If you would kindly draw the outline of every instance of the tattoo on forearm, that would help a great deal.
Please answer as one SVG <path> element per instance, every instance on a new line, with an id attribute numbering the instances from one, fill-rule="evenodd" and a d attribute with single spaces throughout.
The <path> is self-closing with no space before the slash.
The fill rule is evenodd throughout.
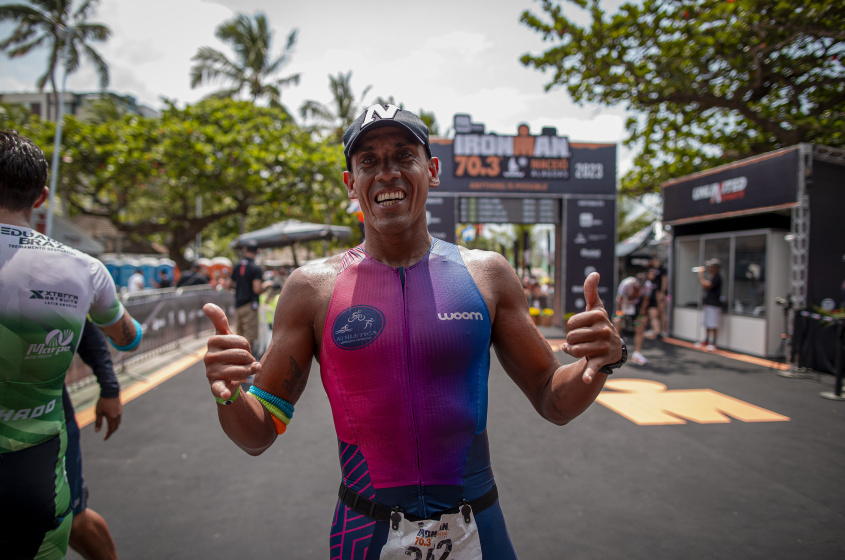
<path id="1" fill-rule="evenodd" d="M 122 321 L 122 337 L 123 339 L 120 345 L 126 345 L 134 340 L 134 336 L 130 330 L 130 326 L 135 326 L 131 321 Z"/>
<path id="2" fill-rule="evenodd" d="M 288 372 L 283 382 L 283 389 L 289 394 L 291 398 L 298 398 L 304 390 L 307 380 L 307 375 L 301 369 L 295 359 L 291 355 L 290 359 Z"/>

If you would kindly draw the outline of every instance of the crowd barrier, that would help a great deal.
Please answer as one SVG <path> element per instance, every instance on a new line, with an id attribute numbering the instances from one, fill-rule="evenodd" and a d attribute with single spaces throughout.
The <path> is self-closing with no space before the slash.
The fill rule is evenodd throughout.
<path id="1" fill-rule="evenodd" d="M 213 326 L 201 309 L 205 303 L 214 303 L 224 309 L 231 321 L 234 317 L 234 298 L 231 292 L 214 290 L 209 284 L 172 289 L 148 290 L 124 296 L 123 304 L 131 315 L 141 323 L 144 330 L 144 336 L 137 349 L 131 352 L 120 352 L 110 346 L 116 372 L 124 371 L 129 364 L 178 347 L 181 343 L 213 334 Z M 66 382 L 72 389 L 95 381 L 92 370 L 76 355 L 66 376 Z"/>

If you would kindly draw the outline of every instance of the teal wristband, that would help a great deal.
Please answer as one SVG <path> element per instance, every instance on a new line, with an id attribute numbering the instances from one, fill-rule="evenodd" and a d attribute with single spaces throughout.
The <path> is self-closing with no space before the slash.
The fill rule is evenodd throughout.
<path id="1" fill-rule="evenodd" d="M 229 405 L 236 401 L 240 395 L 241 389 L 240 384 L 233 394 L 229 399 L 222 399 L 215 396 L 215 400 L 222 405 Z"/>
<path id="2" fill-rule="evenodd" d="M 114 341 L 110 338 L 108 338 L 109 342 L 113 345 L 113 347 L 119 351 L 124 352 L 131 351 L 137 348 L 142 338 L 143 334 L 143 330 L 141 325 L 136 319 L 132 318 L 133 323 L 135 326 L 136 331 L 136 335 L 133 341 L 128 344 L 124 346 L 120 346 L 114 343 Z"/>

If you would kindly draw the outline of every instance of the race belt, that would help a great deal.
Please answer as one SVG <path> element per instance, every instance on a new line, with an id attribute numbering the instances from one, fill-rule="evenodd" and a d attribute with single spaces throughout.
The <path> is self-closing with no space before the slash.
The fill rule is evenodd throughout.
<path id="1" fill-rule="evenodd" d="M 351 509 L 372 519 L 390 521 L 395 524 L 398 518 L 392 516 L 401 512 L 406 520 L 413 521 L 422 521 L 428 519 L 439 519 L 441 515 L 462 513 L 468 524 L 470 510 L 476 514 L 493 505 L 498 499 L 497 488 L 495 484 L 487 493 L 471 501 L 463 500 L 456 506 L 439 512 L 427 518 L 423 518 L 406 513 L 397 507 L 390 508 L 367 498 L 351 489 L 341 481 L 338 495 L 342 503 Z"/>

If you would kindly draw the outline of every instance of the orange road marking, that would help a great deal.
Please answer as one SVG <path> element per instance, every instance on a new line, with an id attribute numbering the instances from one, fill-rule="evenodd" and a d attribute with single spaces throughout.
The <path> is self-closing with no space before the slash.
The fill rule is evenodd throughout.
<path id="1" fill-rule="evenodd" d="M 719 349 L 712 351 L 707 351 L 701 348 L 696 347 L 693 343 L 672 338 L 664 337 L 663 341 L 671 344 L 709 353 L 761 366 L 784 371 L 789 370 L 789 365 L 784 363 L 768 360 L 761 358 Z"/>
<path id="2" fill-rule="evenodd" d="M 139 381 L 131 385 L 120 393 L 121 403 L 125 404 L 154 388 L 167 380 L 202 360 L 206 350 L 203 348 L 176 361 L 148 377 L 146 381 Z M 77 413 L 75 417 L 80 429 L 92 423 L 95 419 L 95 405 Z"/>
<path id="3" fill-rule="evenodd" d="M 714 351 L 710 351 L 697 347 L 692 343 L 685 341 L 668 337 L 664 337 L 662 340 L 667 343 L 691 349 L 725 357 L 732 359 L 783 371 L 789 370 L 789 364 L 769 360 L 739 353 L 718 349 Z M 554 351 L 558 351 L 560 346 L 567 339 L 563 338 L 546 338 L 547 341 Z"/>
<path id="4" fill-rule="evenodd" d="M 596 401 L 638 425 L 663 425 L 686 424 L 687 420 L 701 424 L 730 423 L 732 418 L 746 422 L 767 422 L 790 421 L 788 417 L 709 389 L 677 390 L 669 390 L 665 384 L 649 380 L 624 378 L 608 380 Z"/>

